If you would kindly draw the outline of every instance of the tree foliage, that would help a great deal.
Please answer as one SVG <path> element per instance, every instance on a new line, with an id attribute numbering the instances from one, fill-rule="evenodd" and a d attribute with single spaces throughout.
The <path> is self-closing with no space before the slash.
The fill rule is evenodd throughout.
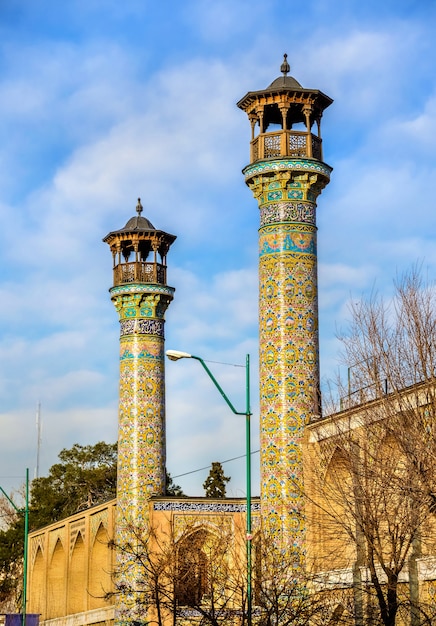
<path id="1" fill-rule="evenodd" d="M 171 475 L 167 470 L 166 472 L 166 487 L 165 494 L 168 496 L 182 497 L 186 497 L 180 485 L 175 484 Z"/>
<path id="2" fill-rule="evenodd" d="M 205 492 L 206 497 L 215 498 L 224 498 L 226 495 L 226 484 L 230 481 L 230 477 L 225 476 L 221 463 L 217 462 L 213 462 L 211 468 L 210 472 L 203 485 Z"/>
<path id="3" fill-rule="evenodd" d="M 48 476 L 35 479 L 32 483 L 30 510 L 30 528 L 34 529 L 53 522 L 115 497 L 116 493 L 117 465 L 117 444 L 108 444 L 103 441 L 96 444 L 83 446 L 76 443 L 71 449 L 64 449 L 58 454 L 60 462 L 50 468 Z"/>
<path id="4" fill-rule="evenodd" d="M 15 520 L 8 529 L 0 531 L 0 602 L 1 610 L 5 612 L 12 612 L 16 611 L 20 603 L 22 576 L 23 541 L 24 537 L 24 519 L 22 515 L 20 516 L 15 516 Z"/>
<path id="5" fill-rule="evenodd" d="M 115 497 L 116 493 L 117 458 L 117 445 L 100 442 L 94 445 L 83 446 L 76 444 L 70 449 L 63 449 L 59 454 L 60 462 L 52 466 L 47 477 L 42 477 L 32 481 L 29 509 L 29 529 L 33 530 L 52 523 L 77 512 Z M 24 528 L 24 515 L 8 512 L 9 525 L 0 531 L 0 603 L 5 613 L 18 609 L 21 586 Z M 6 506 L 2 498 L 3 510 Z"/>

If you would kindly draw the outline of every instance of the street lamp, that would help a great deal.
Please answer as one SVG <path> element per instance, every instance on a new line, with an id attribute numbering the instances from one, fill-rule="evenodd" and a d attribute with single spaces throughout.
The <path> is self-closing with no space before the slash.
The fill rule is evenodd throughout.
<path id="1" fill-rule="evenodd" d="M 25 495 L 25 509 L 19 509 L 0 485 L 0 490 L 17 513 L 21 514 L 24 513 L 24 535 L 23 558 L 23 583 L 22 606 L 22 626 L 25 626 L 26 620 L 27 589 L 27 572 L 28 550 L 28 537 L 29 515 L 29 470 L 27 467 L 26 472 Z"/>
<path id="2" fill-rule="evenodd" d="M 183 358 L 190 358 L 199 361 L 202 366 L 231 410 L 236 415 L 245 415 L 246 419 L 246 548 L 247 570 L 247 608 L 248 626 L 251 626 L 252 616 L 252 567 L 251 556 L 252 548 L 251 544 L 252 538 L 251 515 L 251 444 L 250 421 L 251 414 L 250 407 L 250 357 L 247 353 L 245 366 L 246 376 L 246 410 L 242 412 L 237 411 L 212 373 L 202 358 L 188 353 L 174 350 L 167 350 L 166 355 L 170 360 L 176 361 Z"/>

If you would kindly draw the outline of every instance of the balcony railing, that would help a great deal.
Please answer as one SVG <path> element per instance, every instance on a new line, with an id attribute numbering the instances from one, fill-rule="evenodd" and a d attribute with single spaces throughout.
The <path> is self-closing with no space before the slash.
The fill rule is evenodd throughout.
<path id="1" fill-rule="evenodd" d="M 285 156 L 290 157 L 299 157 L 314 158 L 322 161 L 322 142 L 321 138 L 313 134 L 299 131 L 282 130 L 274 133 L 264 133 L 257 136 L 251 143 L 251 162 L 261 159 Z"/>
<path id="2" fill-rule="evenodd" d="M 131 262 L 127 263 L 122 263 L 114 267 L 114 286 L 129 283 L 147 283 L 166 284 L 166 266 L 157 263 L 147 262 Z"/>

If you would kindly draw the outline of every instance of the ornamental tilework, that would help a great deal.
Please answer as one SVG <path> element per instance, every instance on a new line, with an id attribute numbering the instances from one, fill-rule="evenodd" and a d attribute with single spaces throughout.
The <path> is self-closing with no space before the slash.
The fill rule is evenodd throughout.
<path id="1" fill-rule="evenodd" d="M 290 254 L 282 244 L 277 253 L 263 254 L 260 258 L 260 351 L 261 371 L 260 396 L 262 421 L 261 426 L 261 479 L 262 507 L 268 511 L 269 525 L 276 530 L 281 529 L 293 538 L 293 546 L 303 552 L 304 526 L 304 508 L 302 498 L 302 458 L 301 443 L 305 425 L 316 410 L 315 404 L 318 381 L 318 345 L 316 279 L 316 260 L 313 254 Z M 288 234 L 282 232 L 282 243 Z M 280 233 L 275 232 L 275 237 L 280 241 Z"/>
<path id="2" fill-rule="evenodd" d="M 272 191 L 267 193 L 267 199 L 270 201 L 282 199 L 282 192 L 280 191 Z"/>
<path id="3" fill-rule="evenodd" d="M 303 159 L 299 160 L 287 159 L 282 158 L 277 160 L 265 161 L 257 162 L 249 165 L 242 170 L 247 180 L 251 177 L 258 174 L 262 174 L 270 172 L 283 171 L 307 171 L 318 172 L 329 178 L 332 168 L 325 163 L 315 160 Z"/>
<path id="4" fill-rule="evenodd" d="M 288 192 L 288 199 L 296 199 L 300 200 L 303 199 L 303 191 L 294 189 L 289 191 Z"/>
<path id="5" fill-rule="evenodd" d="M 151 284 L 147 283 L 147 284 L 130 283 L 127 284 L 115 286 L 110 289 L 110 293 L 113 300 L 115 296 L 132 293 L 133 294 L 146 294 L 155 293 L 167 295 L 170 300 L 172 299 L 174 295 L 175 289 L 166 285 Z"/>
<path id="6" fill-rule="evenodd" d="M 162 318 L 169 303 L 170 299 L 167 295 L 158 293 L 146 294 L 142 292 L 140 293 L 124 293 L 114 296 L 112 293 L 112 299 L 121 320 L 129 320 L 137 318 L 144 320 L 144 318 Z"/>
<path id="7" fill-rule="evenodd" d="M 261 206 L 260 217 L 260 221 L 261 227 L 272 223 L 289 221 L 290 222 L 302 222 L 311 224 L 315 224 L 316 218 L 316 212 L 314 204 L 308 203 L 301 203 L 289 202 L 287 203 L 280 203 L 269 205 L 269 204 Z"/>
<path id="8" fill-rule="evenodd" d="M 118 464 L 118 490 L 120 494 L 118 504 L 124 516 L 128 519 L 139 514 L 149 496 L 155 493 L 160 494 L 164 492 L 165 480 L 165 435 L 164 394 L 164 349 L 163 338 L 155 335 L 133 335 L 120 338 L 120 378 Z"/>
<path id="9" fill-rule="evenodd" d="M 135 319 L 133 320 L 121 320 L 120 325 L 120 336 L 137 334 L 152 335 L 156 335 L 164 338 L 164 321 L 159 319 Z"/>
<path id="10" fill-rule="evenodd" d="M 316 217 L 316 204 L 307 199 L 317 196 L 330 173 L 330 167 L 315 161 L 283 160 L 257 163 L 245 168 L 246 180 L 258 200 L 260 209 L 259 254 L 260 411 L 261 485 L 261 504 L 262 518 L 277 541 L 283 541 L 283 548 L 291 558 L 296 569 L 303 567 L 305 556 L 305 522 L 303 488 L 302 445 L 305 427 L 312 415 L 318 413 L 319 366 L 318 359 L 317 246 Z M 288 170 L 281 175 L 282 188 L 286 193 L 286 201 L 270 202 L 266 189 L 270 189 L 272 175 L 280 170 Z M 301 177 L 302 171 L 317 172 L 313 175 Z"/>
<path id="11" fill-rule="evenodd" d="M 116 541 L 120 546 L 132 541 L 132 529 L 142 528 L 146 532 L 148 521 L 149 497 L 155 494 L 162 495 L 165 490 L 165 467 L 166 463 L 165 428 L 164 341 L 164 314 L 175 290 L 147 284 L 111 288 L 111 296 L 120 318 L 120 365 L 119 390 L 118 457 Z M 136 595 L 127 591 L 119 596 L 116 606 L 116 621 L 118 625 L 146 620 L 146 612 L 136 603 Z M 120 551 L 117 555 L 117 584 L 125 585 L 127 589 L 132 589 L 139 574 L 138 565 L 131 554 Z"/>
<path id="12" fill-rule="evenodd" d="M 310 227 L 305 229 L 303 225 L 295 226 L 284 224 L 280 228 L 268 226 L 264 227 L 259 237 L 259 254 L 260 256 L 283 252 L 286 253 L 302 253 L 316 256 L 316 231 Z"/>
<path id="13" fill-rule="evenodd" d="M 193 515 L 181 515 L 175 514 L 173 520 L 173 524 L 174 540 L 177 542 L 188 533 L 191 533 L 199 528 L 206 529 L 214 534 L 224 531 L 228 533 L 234 526 L 234 520 L 233 516 L 214 515 L 203 515 L 200 517 Z"/>
<path id="14" fill-rule="evenodd" d="M 240 503 L 229 503 L 225 502 L 221 503 L 213 502 L 178 501 L 154 502 L 153 504 L 153 509 L 157 511 L 167 511 L 188 512 L 205 513 L 203 512 L 218 513 L 229 513 L 242 512 L 246 511 L 246 504 Z M 251 512 L 260 512 L 260 503 L 256 502 L 251 502 Z"/>

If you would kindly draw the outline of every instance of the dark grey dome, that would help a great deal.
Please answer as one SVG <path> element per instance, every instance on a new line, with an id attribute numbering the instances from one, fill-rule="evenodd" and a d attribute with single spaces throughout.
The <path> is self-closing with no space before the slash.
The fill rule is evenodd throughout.
<path id="1" fill-rule="evenodd" d="M 290 76 L 286 76 L 282 75 L 274 80 L 267 89 L 302 89 L 301 85 L 294 77 Z"/>
<path id="2" fill-rule="evenodd" d="M 152 223 L 146 218 L 138 215 L 129 219 L 125 226 L 122 230 L 156 230 Z"/>

